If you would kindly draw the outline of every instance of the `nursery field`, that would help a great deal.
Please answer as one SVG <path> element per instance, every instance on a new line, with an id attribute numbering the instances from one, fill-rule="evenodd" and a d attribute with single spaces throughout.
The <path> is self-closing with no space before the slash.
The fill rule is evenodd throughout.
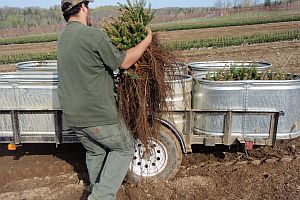
<path id="1" fill-rule="evenodd" d="M 277 141 L 275 148 L 256 146 L 252 151 L 246 152 L 237 151 L 235 147 L 218 146 L 214 147 L 193 146 L 194 153 L 184 156 L 182 166 L 174 179 L 159 182 L 133 183 L 129 180 L 125 181 L 119 191 L 117 200 L 183 200 L 222 199 L 226 200 L 241 199 L 268 199 L 293 200 L 300 199 L 300 138 L 291 140 Z M 88 180 L 83 147 L 79 144 L 63 145 L 56 149 L 54 145 L 45 144 L 37 145 L 24 145 L 15 152 L 8 152 L 5 145 L 0 145 L 0 199 L 19 200 L 61 200 L 86 199 L 88 193 L 86 187 Z M 174 48 L 173 52 L 180 63 L 187 63 L 198 61 L 234 60 L 261 61 L 268 61 L 272 63 L 274 68 L 283 69 L 288 72 L 300 73 L 300 37 L 296 36 L 292 38 L 280 38 L 271 42 L 265 41 L 232 45 L 201 47 L 188 47 L 182 50 Z M 167 45 L 176 42 L 197 41 L 202 40 L 251 36 L 259 34 L 262 38 L 272 34 L 281 34 L 300 30 L 300 21 L 290 21 L 288 22 L 268 23 L 249 25 L 167 31 L 157 32 L 162 43 Z M 15 71 L 15 62 L 23 59 L 42 58 L 46 57 L 55 58 L 57 41 L 52 42 L 0 45 L 0 72 Z"/>
<path id="2" fill-rule="evenodd" d="M 285 22 L 268 24 L 248 25 L 243 26 L 223 27 L 200 29 L 181 30 L 175 31 L 159 32 L 157 33 L 163 45 L 172 50 L 188 50 L 193 48 L 216 47 L 221 47 L 242 45 L 249 44 L 264 43 L 280 41 L 300 39 L 300 21 L 295 22 Z M 56 41 L 52 42 L 34 43 L 0 45 L 0 64 L 7 64 L 30 60 L 56 59 Z"/>
<path id="3" fill-rule="evenodd" d="M 202 29 L 181 30 L 175 31 L 171 31 L 163 32 L 159 33 L 160 37 L 164 42 L 174 41 L 178 41 L 193 40 L 199 39 L 222 38 L 229 37 L 244 36 L 248 36 L 256 34 L 258 35 L 261 34 L 276 33 L 285 31 L 289 31 L 296 30 L 300 28 L 300 21 L 295 22 L 286 22 L 266 24 L 252 25 L 239 26 L 227 27 L 222 27 Z"/>

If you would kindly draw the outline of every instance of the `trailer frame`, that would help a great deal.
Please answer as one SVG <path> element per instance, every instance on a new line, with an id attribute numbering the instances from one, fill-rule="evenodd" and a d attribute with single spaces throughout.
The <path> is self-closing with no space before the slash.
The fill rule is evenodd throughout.
<path id="1" fill-rule="evenodd" d="M 178 140 L 184 153 L 192 152 L 192 144 L 203 144 L 206 146 L 214 146 L 218 144 L 230 145 L 234 143 L 240 143 L 245 144 L 245 142 L 252 142 L 258 138 L 235 138 L 231 136 L 232 126 L 232 118 L 234 114 L 253 115 L 270 115 L 270 121 L 269 138 L 263 139 L 259 143 L 267 145 L 275 146 L 278 123 L 279 117 L 284 115 L 284 111 L 268 110 L 207 110 L 189 109 L 187 110 L 172 110 L 171 112 L 175 114 L 185 114 L 187 117 L 186 127 L 184 133 L 179 132 L 176 128 L 176 126 L 167 120 L 163 119 L 157 119 L 161 124 L 171 130 Z M 29 143 L 35 139 L 28 142 L 23 137 L 33 137 L 42 138 L 39 140 L 44 142 L 32 142 L 33 143 L 54 143 L 57 145 L 65 143 L 76 143 L 80 142 L 75 133 L 70 130 L 63 130 L 62 117 L 63 113 L 61 109 L 32 109 L 28 110 L 24 109 L 7 109 L 3 110 L 0 110 L 0 114 L 10 114 L 12 122 L 12 127 L 13 133 L 12 137 L 0 137 L 0 143 L 10 143 L 16 145 L 21 145 L 22 143 Z M 54 116 L 55 134 L 39 136 L 37 133 L 35 136 L 21 136 L 21 133 L 19 123 L 19 114 L 53 114 Z M 223 132 L 225 133 L 223 137 L 216 137 L 194 134 L 192 129 L 195 115 L 200 113 L 225 114 Z"/>

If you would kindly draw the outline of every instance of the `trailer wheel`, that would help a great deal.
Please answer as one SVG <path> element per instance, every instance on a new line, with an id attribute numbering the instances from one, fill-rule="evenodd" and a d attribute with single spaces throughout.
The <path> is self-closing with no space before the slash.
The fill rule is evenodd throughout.
<path id="1" fill-rule="evenodd" d="M 135 141 L 135 151 L 134 156 L 129 168 L 129 174 L 128 178 L 134 181 L 139 181 L 140 179 L 155 180 L 165 180 L 173 178 L 179 169 L 181 165 L 182 159 L 182 152 L 181 147 L 177 139 L 171 131 L 167 128 L 163 127 L 160 132 L 158 139 L 151 139 L 149 142 L 151 147 L 149 152 L 146 152 L 143 144 L 139 141 Z"/>

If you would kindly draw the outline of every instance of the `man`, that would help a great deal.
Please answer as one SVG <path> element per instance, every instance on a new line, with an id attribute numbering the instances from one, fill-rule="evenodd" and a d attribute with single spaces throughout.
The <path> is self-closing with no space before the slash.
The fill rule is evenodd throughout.
<path id="1" fill-rule="evenodd" d="M 117 113 L 116 103 L 113 92 L 114 83 L 113 80 L 113 71 L 119 68 L 127 69 L 135 63 L 143 54 L 152 41 L 152 32 L 148 28 L 148 35 L 141 43 L 125 52 L 117 50 L 108 37 L 104 32 L 91 26 L 90 14 L 88 4 L 93 0 L 62 0 L 61 4 L 64 17 L 68 23 L 60 35 L 58 42 L 58 71 L 59 83 L 58 92 L 61 104 L 67 124 L 78 134 L 83 145 L 86 149 L 86 160 L 92 191 L 88 199 L 91 200 L 106 200 L 115 199 L 116 193 L 122 182 L 127 172 L 134 150 L 132 137 Z"/>

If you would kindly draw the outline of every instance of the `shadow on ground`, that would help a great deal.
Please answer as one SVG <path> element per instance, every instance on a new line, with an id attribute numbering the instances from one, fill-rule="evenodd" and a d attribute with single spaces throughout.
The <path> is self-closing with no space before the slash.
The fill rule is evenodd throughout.
<path id="1" fill-rule="evenodd" d="M 7 144 L 0 144 L 0 157 L 5 157 L 3 156 L 11 157 L 15 160 L 18 160 L 25 156 L 34 156 L 39 155 L 52 156 L 59 159 L 64 161 L 73 167 L 73 172 L 77 174 L 79 180 L 83 180 L 85 185 L 89 184 L 87 171 L 85 161 L 85 151 L 84 147 L 80 144 L 65 144 L 56 146 L 55 144 L 23 144 L 17 147 L 17 150 L 13 151 L 9 151 L 7 148 Z M 83 189 L 81 200 L 86 199 L 89 193 L 89 192 Z"/>

